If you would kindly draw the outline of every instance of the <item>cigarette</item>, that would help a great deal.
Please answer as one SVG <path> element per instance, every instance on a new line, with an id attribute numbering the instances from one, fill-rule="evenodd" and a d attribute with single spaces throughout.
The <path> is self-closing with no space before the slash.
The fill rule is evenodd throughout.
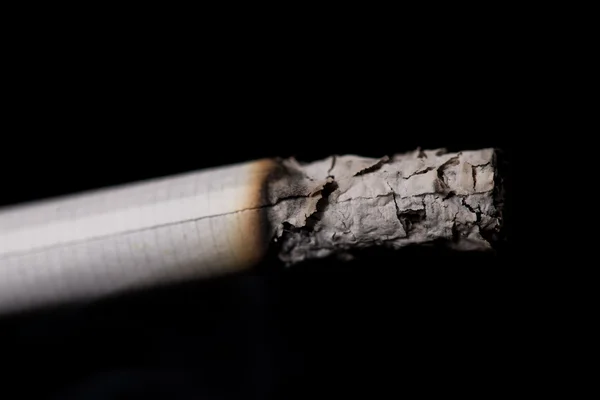
<path id="1" fill-rule="evenodd" d="M 494 149 L 448 153 L 442 149 L 417 151 L 378 159 L 350 155 L 329 157 L 323 160 L 302 164 L 293 159 L 266 159 L 210 169 L 7 208 L 0 210 L 0 314 L 12 313 L 69 302 L 101 298 L 136 289 L 227 274 L 250 269 L 262 261 L 273 245 L 282 263 L 288 266 L 312 259 L 334 256 L 350 256 L 355 250 L 373 246 L 381 246 L 396 249 L 411 245 L 425 245 L 441 241 L 458 250 L 489 250 L 502 226 L 502 193 Z"/>

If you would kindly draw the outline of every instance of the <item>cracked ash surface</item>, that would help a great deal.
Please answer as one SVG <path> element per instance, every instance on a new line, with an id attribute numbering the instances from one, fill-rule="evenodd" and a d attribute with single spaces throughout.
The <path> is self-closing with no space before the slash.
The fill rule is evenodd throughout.
<path id="1" fill-rule="evenodd" d="M 279 258 L 289 265 L 308 259 L 339 255 L 348 255 L 351 250 L 377 245 L 398 248 L 409 245 L 426 244 L 442 241 L 459 250 L 489 250 L 501 226 L 502 195 L 495 163 L 494 149 L 448 153 L 442 150 L 424 150 L 377 159 L 354 156 L 335 156 L 319 161 L 302 165 L 292 159 L 280 161 L 279 173 L 269 183 L 268 195 L 272 206 L 268 209 L 274 240 L 280 244 Z"/>

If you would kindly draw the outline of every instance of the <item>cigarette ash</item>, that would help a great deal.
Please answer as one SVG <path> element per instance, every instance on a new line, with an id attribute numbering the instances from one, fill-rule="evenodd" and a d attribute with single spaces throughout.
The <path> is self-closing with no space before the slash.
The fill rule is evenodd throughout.
<path id="1" fill-rule="evenodd" d="M 294 160 L 282 160 L 282 167 L 287 177 L 271 183 L 270 194 L 277 199 L 269 211 L 269 219 L 273 225 L 273 236 L 278 245 L 279 258 L 288 265 L 311 259 L 336 256 L 349 260 L 353 251 L 375 246 L 381 246 L 396 249 L 407 246 L 432 244 L 442 242 L 456 250 L 490 250 L 496 234 L 501 228 L 501 198 L 499 198 L 493 149 L 453 153 L 437 150 L 419 150 L 410 153 L 377 159 L 354 156 L 336 156 L 302 166 Z"/>

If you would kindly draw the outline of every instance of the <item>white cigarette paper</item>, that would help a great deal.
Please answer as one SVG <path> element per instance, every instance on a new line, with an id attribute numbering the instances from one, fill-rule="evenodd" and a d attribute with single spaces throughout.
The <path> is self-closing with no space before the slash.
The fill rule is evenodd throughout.
<path id="1" fill-rule="evenodd" d="M 420 151 L 379 159 L 350 156 L 337 156 L 307 164 L 301 164 L 292 159 L 284 160 L 267 159 L 226 167 L 217 168 L 4 209 L 0 211 L 0 313 L 14 312 L 76 300 L 97 298 L 132 289 L 213 276 L 248 269 L 261 261 L 270 245 L 278 246 L 280 260 L 289 265 L 308 259 L 349 253 L 354 249 L 376 245 L 394 248 L 443 240 L 460 249 L 485 249 L 490 247 L 488 238 L 499 230 L 501 223 L 501 204 L 493 149 L 452 154 L 439 150 Z"/>
<path id="2" fill-rule="evenodd" d="M 127 289 L 209 276 L 248 268 L 259 260 L 265 247 L 260 230 L 261 188 L 270 170 L 271 161 L 257 161 L 234 166 L 207 170 L 33 204 L 10 208 L 0 213 L 0 312 L 15 311 L 72 300 L 100 297 Z"/>

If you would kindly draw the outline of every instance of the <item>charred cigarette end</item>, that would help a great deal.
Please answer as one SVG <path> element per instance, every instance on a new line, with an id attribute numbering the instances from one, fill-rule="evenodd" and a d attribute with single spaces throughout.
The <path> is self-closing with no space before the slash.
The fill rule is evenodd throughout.
<path id="1" fill-rule="evenodd" d="M 281 223 L 278 213 L 284 207 L 288 213 L 298 212 L 298 216 L 303 214 L 303 210 L 296 208 L 287 209 L 292 206 L 313 208 L 321 197 L 321 191 L 326 183 L 326 179 L 315 182 L 308 177 L 302 167 L 293 159 L 278 159 L 262 159 L 248 164 L 248 187 L 244 194 L 240 193 L 240 203 L 235 207 L 241 211 L 239 229 L 234 233 L 235 239 L 231 246 L 238 254 L 238 261 L 234 268 L 240 270 L 250 268 L 263 260 L 276 238 L 278 232 L 281 228 Z"/>
<path id="2" fill-rule="evenodd" d="M 341 156 L 303 165 L 293 160 L 281 160 L 276 174 L 272 174 L 267 183 L 266 192 L 271 206 L 266 209 L 273 238 L 277 243 L 280 259 L 289 265 L 306 260 L 331 256 L 350 256 L 353 250 L 374 246 L 397 248 L 412 245 L 424 245 L 442 242 L 457 250 L 490 250 L 502 225 L 502 195 L 494 149 L 483 150 L 448 153 L 442 150 L 418 150 L 410 153 L 376 159 L 353 156 Z"/>
<path id="3" fill-rule="evenodd" d="M 268 182 L 274 179 L 283 179 L 279 170 L 280 164 L 275 159 L 262 159 L 248 164 L 248 185 L 245 193 L 239 193 L 239 204 L 237 208 L 242 211 L 239 214 L 239 229 L 232 233 L 235 237 L 232 244 L 231 249 L 238 253 L 237 261 L 232 270 L 242 270 L 250 268 L 259 263 L 265 256 L 272 240 L 271 227 L 267 209 L 270 205 L 268 193 Z"/>

